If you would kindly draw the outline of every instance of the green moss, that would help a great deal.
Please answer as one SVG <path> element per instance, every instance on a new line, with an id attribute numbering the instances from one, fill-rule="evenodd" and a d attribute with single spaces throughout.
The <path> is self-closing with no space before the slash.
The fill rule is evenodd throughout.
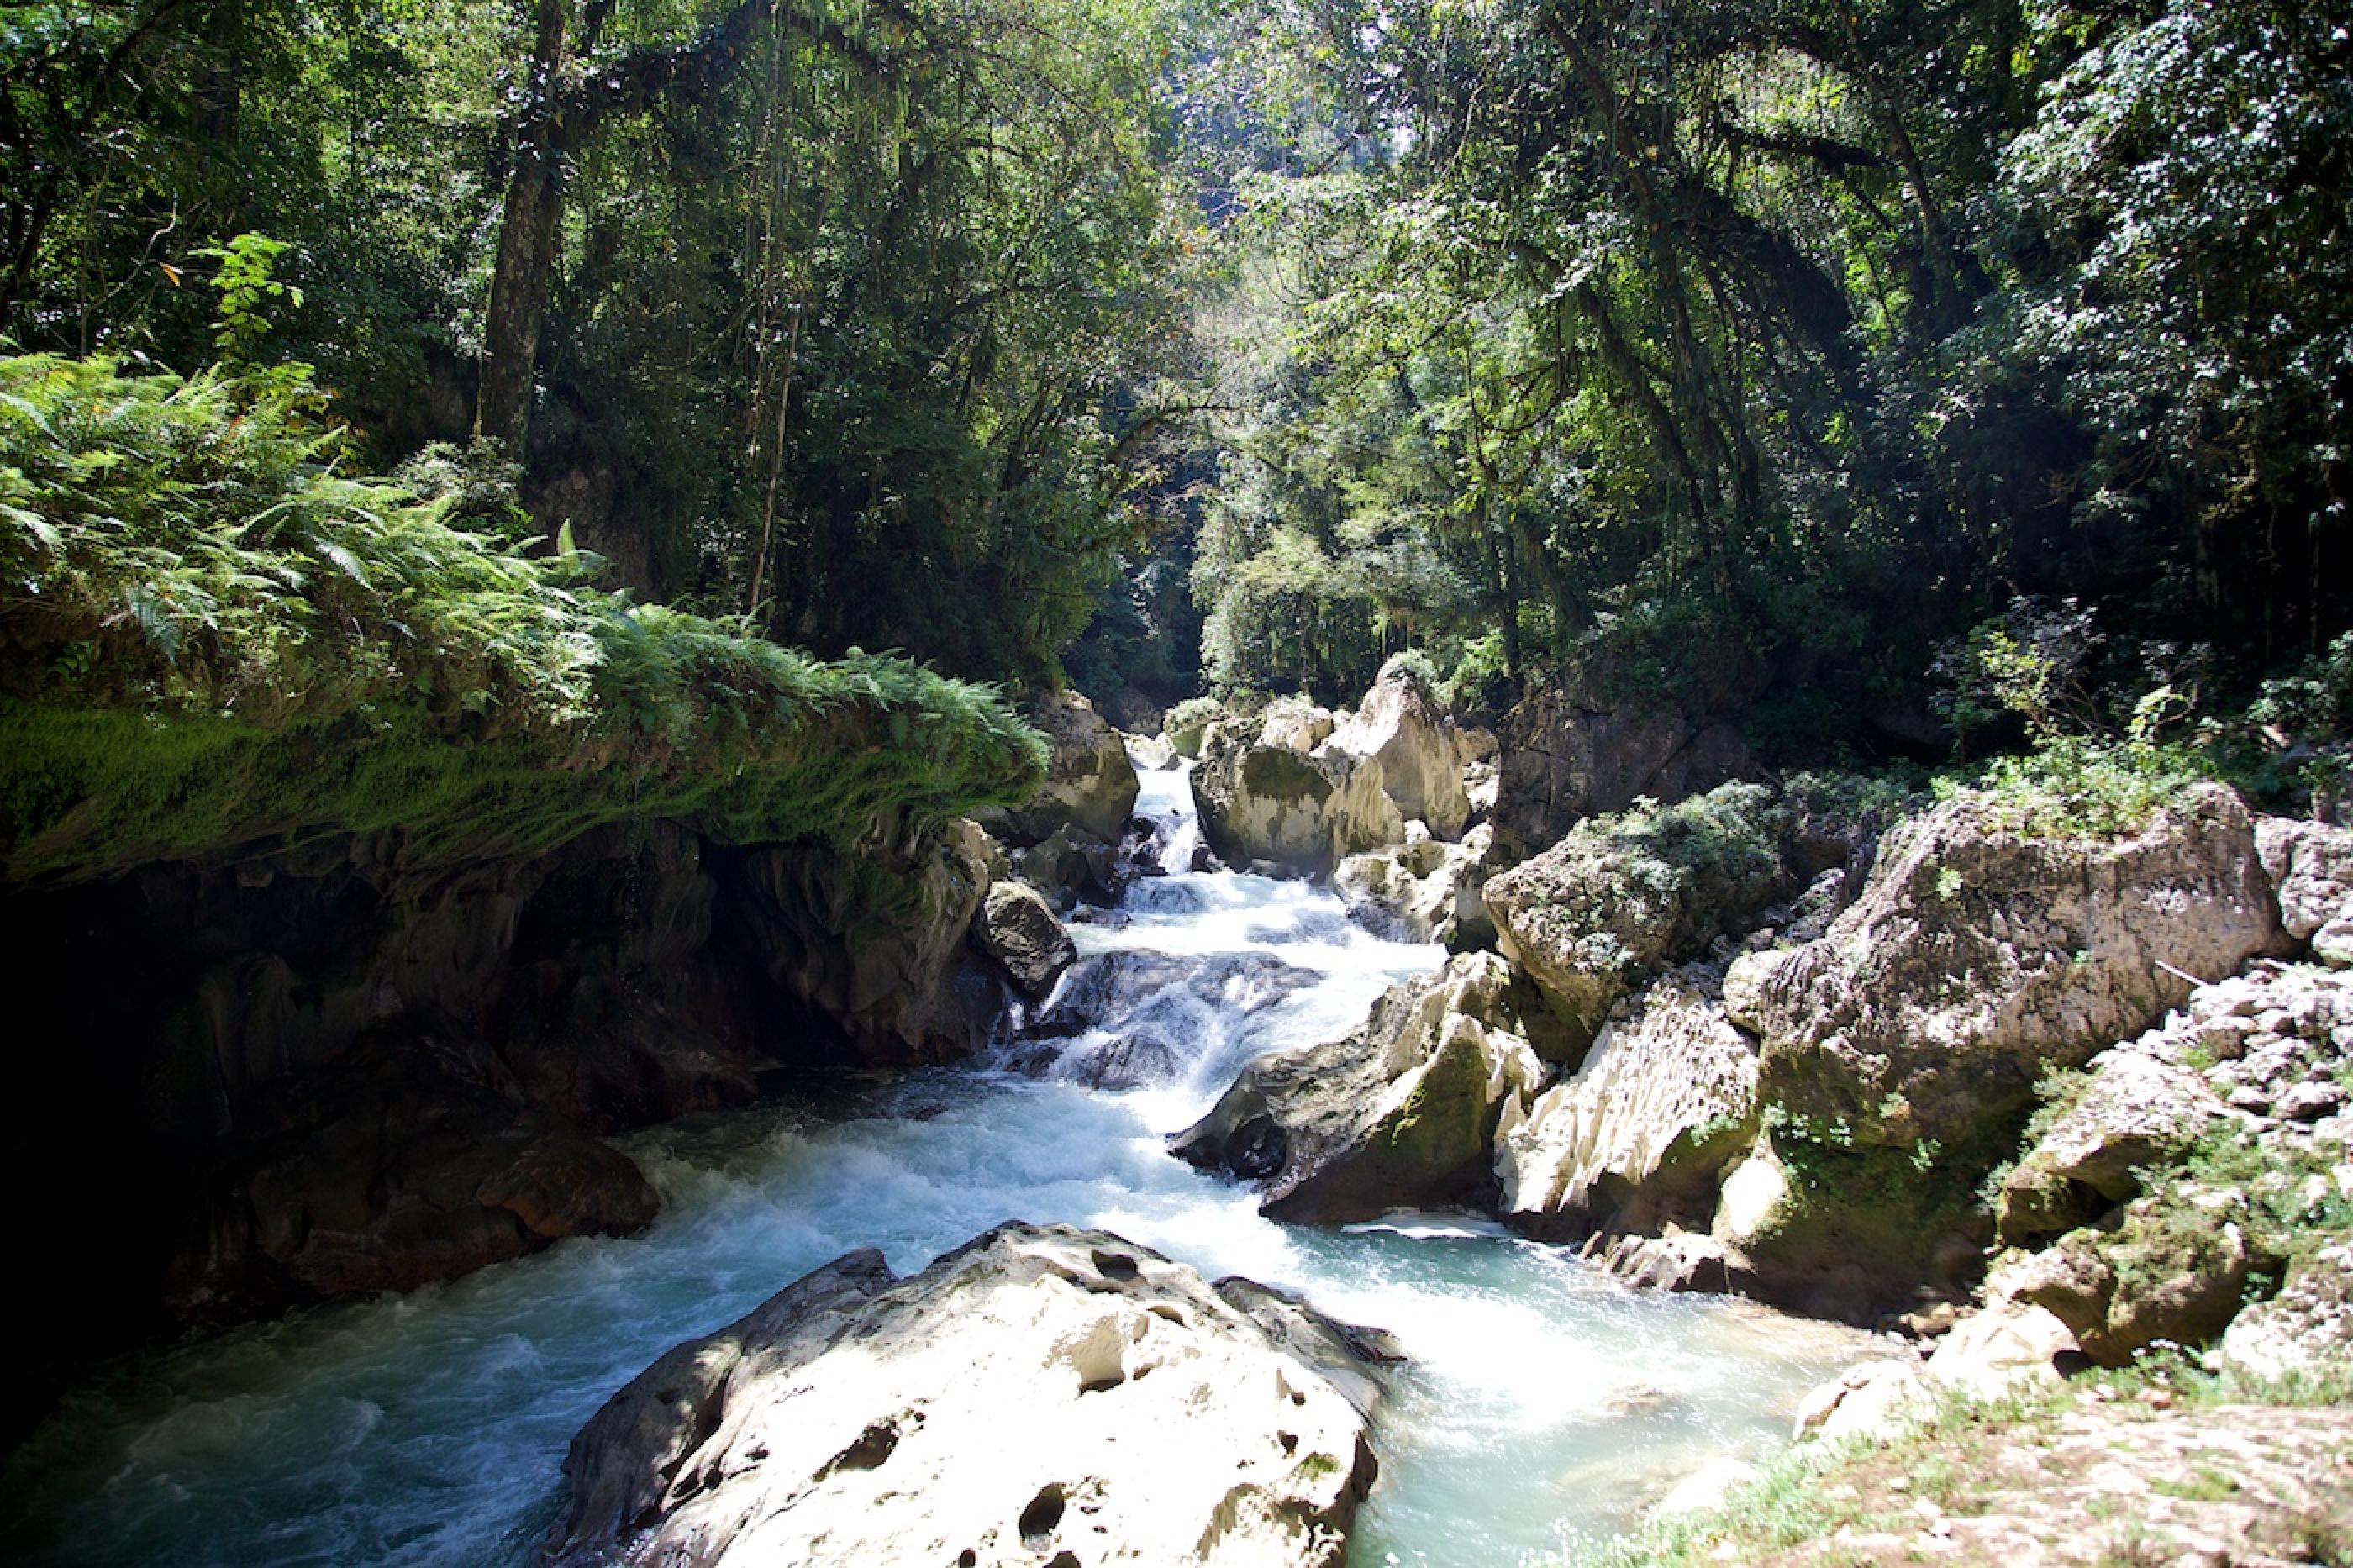
<path id="1" fill-rule="evenodd" d="M 1951 1235 L 1977 1233 L 1985 1222 L 1978 1189 L 2000 1155 L 2016 1147 L 2017 1121 L 2006 1121 L 1950 1150 L 1929 1141 L 1904 1149 L 1859 1143 L 1849 1123 L 1806 1117 L 1770 1104 L 1762 1114 L 1787 1179 L 1787 1193 L 1765 1229 L 1747 1245 L 1752 1254 L 1798 1268 L 1860 1262 L 1886 1280 L 1926 1280 L 1937 1277 L 1936 1246 Z"/>
<path id="2" fill-rule="evenodd" d="M 722 622 L 644 605 L 586 585 L 594 559 L 461 527 L 455 498 L 334 472 L 335 437 L 309 416 L 300 379 L 123 377 L 108 363 L 34 356 L 0 360 L 0 867 L 10 880 L 66 880 L 113 874 L 141 863 L 294 845 L 315 836 L 399 829 L 404 864 L 535 853 L 618 818 L 670 817 L 737 843 L 815 839 L 845 850 L 889 843 L 976 806 L 1026 800 L 1042 779 L 1046 749 L 991 689 L 883 656 L 822 662 Z"/>
<path id="3" fill-rule="evenodd" d="M 1247 794 L 1289 805 L 1303 803 L 1319 806 L 1332 793 L 1332 784 L 1301 753 L 1281 747 L 1256 747 L 1247 753 L 1243 765 L 1243 783 Z"/>

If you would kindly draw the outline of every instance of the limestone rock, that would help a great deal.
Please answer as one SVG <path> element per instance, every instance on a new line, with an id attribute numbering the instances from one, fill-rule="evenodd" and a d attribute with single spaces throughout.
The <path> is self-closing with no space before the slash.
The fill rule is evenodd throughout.
<path id="1" fill-rule="evenodd" d="M 1582 1255 L 1599 1263 L 1606 1272 L 1635 1288 L 1664 1291 L 1727 1294 L 1748 1289 L 1755 1281 L 1745 1258 L 1711 1236 L 1684 1230 L 1670 1224 L 1661 1235 L 1621 1234 L 1603 1247 L 1604 1233 L 1594 1233 Z"/>
<path id="2" fill-rule="evenodd" d="M 515 1110 L 503 1098 L 438 1072 L 382 1064 L 304 1086 L 301 1131 L 259 1152 L 211 1191 L 190 1196 L 193 1212 L 164 1273 L 165 1303 L 177 1316 L 216 1320 L 246 1315 L 255 1306 L 409 1289 L 526 1255 L 572 1235 L 629 1235 L 649 1224 L 659 1210 L 659 1196 L 628 1156 L 543 1113 Z"/>
<path id="3" fill-rule="evenodd" d="M 2026 837 L 2003 827 L 1999 803 L 1973 795 L 1954 801 L 1892 833 L 1862 892 L 1816 943 L 1740 959 L 1726 976 L 1725 999 L 1734 1018 L 1762 1037 L 1762 1090 L 1797 1113 L 1845 1125 L 1858 1142 L 1894 1147 L 1955 1142 L 2031 1103 L 2034 1084 L 2048 1066 L 2079 1066 L 2107 1043 L 2137 1034 L 2188 994 L 2195 978 L 2224 976 L 2283 940 L 2243 803 L 2221 785 L 2187 790 L 2139 833 L 2116 841 Z"/>
<path id="4" fill-rule="evenodd" d="M 1164 734 L 1176 756 L 1189 759 L 1198 756 L 1207 730 L 1224 716 L 1213 700 L 1196 698 L 1178 704 L 1167 711 L 1164 723 Z"/>
<path id="5" fill-rule="evenodd" d="M 2061 1233 L 2086 1222 L 2141 1190 L 2135 1172 L 2171 1162 L 2189 1151 L 2209 1127 L 2230 1112 L 2198 1072 L 2122 1046 L 2094 1058 L 2091 1080 L 2081 1096 L 2052 1121 L 2004 1181 L 2000 1202 L 2000 1231 L 2005 1238 Z"/>
<path id="6" fill-rule="evenodd" d="M 1423 821 L 1437 837 L 1450 841 L 1461 836 L 1471 814 L 1456 734 L 1419 678 L 1409 671 L 1392 668 L 1374 684 L 1352 717 L 1334 730 L 1328 744 L 1379 767 L 1383 792 L 1404 819 Z"/>
<path id="7" fill-rule="evenodd" d="M 1008 1223 L 940 1258 L 918 1276 L 896 1280 L 877 1252 L 854 1253 L 806 1277 L 732 1325 L 670 1351 L 610 1400 L 572 1442 L 569 1505 L 546 1542 L 549 1555 L 567 1563 L 1017 1564 L 1188 1561 L 1212 1564 L 1340 1565 L 1355 1510 L 1375 1475 L 1364 1415 L 1332 1379 L 1336 1371 L 1364 1392 L 1361 1364 L 1325 1368 L 1312 1358 L 1344 1353 L 1345 1338 L 1280 1298 L 1214 1291 L 1194 1272 L 1104 1232 Z M 1283 1314 L 1280 1339 L 1261 1324 Z"/>
<path id="8" fill-rule="evenodd" d="M 1827 1442 L 1883 1443 L 1933 1410 L 1936 1399 L 1924 1366 L 1916 1358 L 1890 1358 L 1860 1363 L 1811 1392 L 1800 1405 L 1792 1427 L 1795 1437 Z"/>
<path id="9" fill-rule="evenodd" d="M 1726 1454 L 1710 1459 L 1680 1481 L 1648 1511 L 1651 1518 L 1666 1519 L 1707 1513 L 1723 1507 L 1737 1489 L 1761 1479 L 1762 1472 L 1755 1466 Z"/>
<path id="10" fill-rule="evenodd" d="M 1277 732 L 1280 719 L 1271 714 L 1262 731 L 1254 735 L 1240 720 L 1211 726 L 1190 781 L 1206 841 L 1219 857 L 1234 864 L 1264 863 L 1310 876 L 1328 872 L 1340 858 L 1402 840 L 1405 821 L 1384 793 L 1378 764 L 1320 743 L 1313 752 L 1296 747 Z"/>
<path id="11" fill-rule="evenodd" d="M 2025 1384 L 2054 1384 L 2063 1380 L 2069 1361 L 2080 1353 L 2076 1339 L 2064 1323 L 2044 1309 L 2014 1300 L 1999 1300 L 1960 1321 L 1939 1340 L 1926 1366 L 1933 1382 L 1982 1400 L 1990 1400 Z"/>
<path id="12" fill-rule="evenodd" d="M 1662 978 L 1604 1026 L 1575 1076 L 1542 1093 L 1524 1120 L 1506 1128 L 1498 1139 L 1496 1163 L 1502 1191 L 1500 1210 L 1515 1228 L 1554 1239 L 1573 1239 L 1592 1229 L 1649 1229 L 1667 1220 L 1704 1224 L 1714 1206 L 1718 1177 L 1726 1162 L 1754 1141 L 1758 1122 L 1755 1043 L 1730 1023 L 1702 971 L 1682 971 Z"/>
<path id="13" fill-rule="evenodd" d="M 1018 987 L 1034 998 L 1050 994 L 1058 976 L 1078 958 L 1075 944 L 1040 893 L 1015 881 L 997 881 L 990 886 L 974 921 L 973 933 L 978 947 L 1003 966 Z"/>
<path id="14" fill-rule="evenodd" d="M 1746 1265 L 1749 1292 L 1770 1303 L 1810 1315 L 1867 1324 L 1930 1299 L 1952 1300 L 1967 1294 L 1983 1268 L 1983 1246 L 1991 1238 L 1991 1226 L 1974 1198 L 1980 1169 L 1921 1161 L 1914 1152 L 1818 1142 L 1792 1125 L 1768 1129 L 1724 1174 L 1710 1234 Z"/>
<path id="15" fill-rule="evenodd" d="M 1644 796 L 1668 804 L 1751 773 L 1755 762 L 1733 728 L 1677 706 L 1611 701 L 1591 690 L 1547 689 L 1530 695 L 1504 717 L 1500 731 L 1499 771 L 1493 816 L 1500 838 L 1514 854 L 1530 854 L 1546 847 L 1588 817 L 1624 810 Z"/>
<path id="16" fill-rule="evenodd" d="M 1047 691 L 1034 696 L 1026 705 L 1026 720 L 1044 735 L 1051 748 L 1047 777 L 1037 796 L 1018 809 L 982 815 L 982 823 L 1014 845 L 1029 847 L 1066 826 L 1100 840 L 1115 841 L 1122 836 L 1140 789 L 1123 734 L 1102 719 L 1086 698 L 1073 691 Z"/>
<path id="17" fill-rule="evenodd" d="M 1333 888 L 1364 918 L 1382 931 L 1409 941 L 1441 942 L 1460 950 L 1492 942 L 1494 931 L 1486 912 L 1482 889 L 1493 868 L 1493 833 L 1484 825 L 1472 828 L 1454 845 L 1434 837 L 1419 822 L 1407 822 L 1403 844 L 1344 858 L 1334 872 Z"/>
<path id="18" fill-rule="evenodd" d="M 1141 770 L 1159 772 L 1174 771 L 1181 764 L 1178 753 L 1168 741 L 1155 734 L 1128 734 L 1126 743 L 1131 761 Z"/>
<path id="19" fill-rule="evenodd" d="M 2201 1215 L 2145 1198 L 2129 1206 L 2122 1226 L 2113 1233 L 2086 1229 L 2071 1232 L 2047 1249 L 2000 1268 L 1986 1284 L 1989 1300 L 2010 1298 L 2046 1309 L 2074 1335 L 2084 1353 L 2104 1365 L 2125 1365 L 2136 1351 L 2159 1339 L 2195 1346 L 2219 1334 L 2240 1309 L 2252 1260 L 2244 1232 L 2221 1203 Z"/>
<path id="20" fill-rule="evenodd" d="M 2308 944 L 2315 956 L 2330 964 L 2353 967 L 2353 830 L 2310 821 L 2264 817 L 2256 829 L 2262 860 L 2276 891 L 2283 924 L 2291 938 Z"/>
<path id="21" fill-rule="evenodd" d="M 1202 1121 L 1171 1139 L 1172 1152 L 1191 1163 L 1263 1183 L 1262 1212 L 1287 1219 L 1331 1224 L 1370 1218 L 1390 1210 L 1468 1201 L 1482 1196 L 1493 1184 L 1493 1140 L 1499 1123 L 1542 1086 L 1547 1072 L 1524 1032 L 1524 1005 L 1507 964 L 1491 953 L 1456 957 L 1439 975 L 1401 984 L 1382 995 L 1364 1026 L 1337 1042 L 1278 1054 L 1250 1065 Z"/>
<path id="22" fill-rule="evenodd" d="M 2340 1375 L 2353 1363 L 2353 1244 L 2339 1242 L 2319 1248 L 2292 1267 L 2280 1291 L 2271 1299 L 2245 1308 L 2231 1323 L 2220 1344 L 2225 1362 L 2269 1381 Z"/>
<path id="23" fill-rule="evenodd" d="M 1504 954 L 1525 969 L 1574 1032 L 1589 1041 L 1635 976 L 1652 967 L 1694 956 L 1719 934 L 1736 928 L 1787 888 L 1788 880 L 1769 824 L 1768 792 L 1756 785 L 1734 784 L 1675 807 L 1635 812 L 1581 826 L 1543 854 L 1488 881 L 1482 892 Z"/>
<path id="24" fill-rule="evenodd" d="M 1134 872 L 1132 863 L 1117 845 L 1071 826 L 1063 826 L 1018 853 L 1016 871 L 1020 879 L 1041 893 L 1054 908 L 1068 910 L 1082 901 L 1104 905 L 1114 904 Z"/>
<path id="25" fill-rule="evenodd" d="M 1335 731 L 1336 721 L 1331 710 L 1296 700 L 1280 700 L 1269 705 L 1260 716 L 1257 745 L 1312 753 Z"/>
<path id="26" fill-rule="evenodd" d="M 955 832 L 926 841 L 901 866 L 858 865 L 821 848 L 796 846 L 765 847 L 744 855 L 743 931 L 774 983 L 839 1023 L 859 1060 L 883 1065 L 953 1059 L 980 1048 L 1003 1009 L 1003 986 L 979 968 L 969 947 L 970 931 L 990 882 L 980 834 Z"/>
<path id="27" fill-rule="evenodd" d="M 1383 674 L 1356 711 L 1337 713 L 1292 699 L 1271 704 L 1256 721 L 1231 719 L 1210 726 L 1204 735 L 1192 783 L 1205 838 L 1220 858 L 1236 864 L 1264 862 L 1282 869 L 1320 877 L 1344 858 L 1404 842 L 1408 821 L 1419 821 L 1439 839 L 1459 838 L 1472 818 L 1458 735 L 1415 676 L 1395 668 Z"/>
<path id="28" fill-rule="evenodd" d="M 1132 686 L 1122 686 L 1097 702 L 1098 709 L 1108 721 L 1132 737 L 1156 735 L 1163 729 L 1166 714 L 1164 707 L 1144 692 Z"/>
<path id="29" fill-rule="evenodd" d="M 1977 1401 L 1989 1401 L 2034 1384 L 2054 1385 L 2063 1381 L 2062 1360 L 2076 1351 L 2075 1341 L 2064 1325 L 2046 1310 L 2016 1302 L 2003 1302 L 1967 1319 L 1946 1336 L 1925 1362 L 1915 1357 L 1894 1357 L 1861 1363 L 1808 1394 L 1795 1420 L 1795 1436 L 1830 1442 L 1885 1443 L 1913 1424 L 1933 1415 L 1944 1395 L 1955 1392 Z"/>

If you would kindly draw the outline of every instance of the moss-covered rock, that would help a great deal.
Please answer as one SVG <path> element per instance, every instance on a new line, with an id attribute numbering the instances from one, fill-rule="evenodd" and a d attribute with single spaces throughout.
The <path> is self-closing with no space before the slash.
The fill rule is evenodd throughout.
<path id="1" fill-rule="evenodd" d="M 1989 1293 L 2012 1297 L 2047 1310 L 2067 1326 L 2086 1355 L 2105 1365 L 2126 1365 L 2136 1352 L 2160 1340 L 2194 1347 L 2214 1338 L 2238 1315 L 2253 1263 L 2241 1198 L 2225 1192 L 2207 1190 L 2169 1192 L 2135 1201 L 2114 1229 L 2083 1229 L 2069 1233 L 2042 1252 L 2006 1267 L 1989 1281 Z"/>
<path id="2" fill-rule="evenodd" d="M 1486 882 L 1482 895 L 1496 927 L 1500 950 L 1528 973 L 1571 1029 L 1589 1041 L 1631 984 L 1658 966 L 1696 956 L 1718 935 L 1743 930 L 1757 911 L 1792 888 L 1780 851 L 1781 821 L 1769 790 L 1757 784 L 1729 784 L 1673 806 L 1639 809 L 1582 824 L 1545 853 Z"/>
<path id="3" fill-rule="evenodd" d="M 607 822 L 669 817 L 722 843 L 818 841 L 847 854 L 897 842 L 983 805 L 1026 800 L 1043 778 L 1045 749 L 991 689 L 954 681 L 901 660 L 859 655 L 828 664 L 706 618 L 629 602 L 588 585 L 592 558 L 525 547 L 460 525 L 456 499 L 333 472 L 333 437 L 303 414 L 300 385 L 120 375 L 109 363 L 31 356 L 0 362 L 0 469 L 9 479 L 0 540 L 0 879 L 52 883 L 112 876 L 156 860 L 241 858 L 326 836 L 396 833 L 385 853 L 418 875 L 543 852 Z"/>
<path id="4" fill-rule="evenodd" d="M 1799 1116 L 1841 1129 L 1858 1144 L 1908 1151 L 1928 1143 L 1956 1146 L 1992 1124 L 2024 1117 L 2038 1080 L 2050 1068 L 2080 1066 L 2105 1045 L 2141 1032 L 2204 978 L 2220 978 L 2284 941 L 2245 805 L 2228 790 L 2209 784 L 2184 792 L 2137 831 L 2120 837 L 2040 837 L 2016 831 L 1992 799 L 1967 795 L 1898 829 L 1883 847 L 1865 889 L 1818 942 L 1741 959 L 1726 975 L 1725 1000 L 1735 1019 L 1761 1036 L 1763 1093 Z"/>

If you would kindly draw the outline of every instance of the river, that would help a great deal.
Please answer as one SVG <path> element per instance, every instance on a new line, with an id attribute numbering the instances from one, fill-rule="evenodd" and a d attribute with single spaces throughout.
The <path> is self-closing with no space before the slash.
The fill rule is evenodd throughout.
<path id="1" fill-rule="evenodd" d="M 1132 955 L 1104 1003 L 1116 1027 L 1011 1047 L 994 1062 L 855 1079 L 824 1100 L 689 1120 L 626 1142 L 667 1200 L 660 1220 L 635 1239 L 582 1238 L 445 1286 L 318 1310 L 113 1363 L 73 1393 L 12 1459 L 0 1491 L 0 1555 L 19 1563 L 524 1565 L 558 1507 L 568 1437 L 607 1395 L 670 1345 L 730 1321 L 801 1273 L 858 1246 L 878 1245 L 902 1273 L 1006 1217 L 1103 1226 L 1201 1268 L 1297 1288 L 1335 1315 L 1393 1330 L 1411 1355 L 1375 1436 L 1383 1475 L 1361 1518 L 1351 1561 L 1475 1568 L 1532 1562 L 1626 1529 L 1667 1484 L 1717 1452 L 1758 1453 L 1784 1440 L 1796 1399 L 1854 1354 L 1856 1336 L 1725 1300 L 1632 1292 L 1560 1250 L 1461 1215 L 1408 1215 L 1331 1233 L 1262 1219 L 1247 1190 L 1190 1170 L 1165 1152 L 1165 1135 L 1194 1120 L 1251 1055 L 1344 1033 L 1386 985 L 1440 965 L 1442 951 L 1376 938 L 1320 888 L 1228 872 L 1187 872 L 1138 881 L 1119 910 L 1073 929 L 1085 954 Z M 1182 772 L 1145 772 L 1138 810 L 1159 824 L 1166 864 L 1187 865 L 1198 828 Z M 1082 1065 L 1114 1036 L 1153 1041 L 1160 1077 L 1124 1091 L 1086 1087 Z"/>

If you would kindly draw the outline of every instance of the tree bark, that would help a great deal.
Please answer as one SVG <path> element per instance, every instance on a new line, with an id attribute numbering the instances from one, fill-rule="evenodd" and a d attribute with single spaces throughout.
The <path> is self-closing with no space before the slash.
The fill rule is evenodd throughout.
<path id="1" fill-rule="evenodd" d="M 535 381 L 537 346 L 547 300 L 556 226 L 562 213 L 555 98 L 568 7 L 565 0 L 539 0 L 533 53 L 525 106 L 515 134 L 486 319 L 476 416 L 475 440 L 498 442 L 512 460 L 522 460 Z"/>

